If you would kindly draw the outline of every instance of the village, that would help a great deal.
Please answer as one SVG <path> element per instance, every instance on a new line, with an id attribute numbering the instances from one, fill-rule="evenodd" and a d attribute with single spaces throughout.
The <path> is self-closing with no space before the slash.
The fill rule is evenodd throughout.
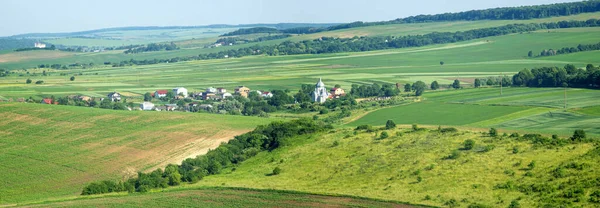
<path id="1" fill-rule="evenodd" d="M 128 97 L 117 91 L 108 93 L 106 97 L 94 97 L 82 95 L 72 95 L 64 97 L 55 98 L 54 96 L 45 98 L 40 101 L 41 104 L 68 105 L 96 107 L 119 110 L 142 111 L 172 111 L 195 112 L 203 111 L 208 112 L 226 114 L 263 115 L 263 113 L 270 113 L 282 108 L 286 105 L 305 103 L 312 103 L 315 105 L 320 105 L 325 103 L 329 100 L 333 100 L 342 98 L 346 96 L 345 90 L 339 86 L 334 87 L 329 90 L 320 78 L 317 83 L 313 85 L 314 89 L 307 90 L 308 86 L 303 86 L 304 89 L 292 96 L 288 90 L 277 90 L 267 91 L 253 90 L 245 86 L 237 86 L 231 91 L 222 87 L 209 87 L 200 92 L 190 92 L 184 87 L 176 87 L 172 89 L 158 89 L 152 92 L 148 92 L 143 95 L 143 102 L 139 97 Z M 130 101 L 139 101 L 138 104 Z"/>

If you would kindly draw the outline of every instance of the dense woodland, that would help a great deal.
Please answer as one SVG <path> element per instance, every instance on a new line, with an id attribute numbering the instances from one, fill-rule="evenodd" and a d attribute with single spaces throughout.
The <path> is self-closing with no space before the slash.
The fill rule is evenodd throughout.
<path id="1" fill-rule="evenodd" d="M 310 134 L 324 131 L 333 127 L 308 119 L 301 119 L 287 122 L 274 122 L 265 126 L 259 126 L 253 131 L 237 136 L 226 144 L 222 144 L 217 148 L 195 158 L 186 159 L 181 165 L 168 165 L 164 170 L 158 169 L 150 173 L 146 173 L 138 172 L 137 178 L 132 178 L 128 180 L 119 182 L 107 181 L 95 182 L 88 185 L 84 188 L 81 194 L 86 195 L 128 191 L 129 192 L 147 192 L 151 189 L 156 188 L 165 188 L 171 186 L 177 186 L 184 182 L 194 183 L 200 180 L 205 176 L 219 174 L 224 168 L 229 168 L 246 160 L 256 155 L 262 151 L 271 151 L 278 148 L 284 144 L 285 140 L 297 136 Z M 279 174 L 275 170 L 273 174 Z"/>
<path id="2" fill-rule="evenodd" d="M 252 39 L 237 37 L 226 37 L 218 39 L 215 43 L 220 43 L 224 45 L 234 44 L 245 43 L 261 42 L 271 40 L 281 39 L 290 37 L 293 35 L 287 34 L 278 34 L 276 35 L 271 35 L 263 36 L 256 38 Z"/>
<path id="3" fill-rule="evenodd" d="M 232 36 L 243 35 L 261 33 L 281 33 L 278 29 L 274 28 L 266 27 L 256 27 L 252 28 L 247 28 L 241 29 L 228 33 L 226 33 L 220 36 Z"/>
<path id="4" fill-rule="evenodd" d="M 567 65 L 563 68 L 555 67 L 548 67 L 534 68 L 530 70 L 526 69 L 523 70 L 513 76 L 512 83 L 515 86 L 540 87 L 571 87 L 594 88 L 600 88 L 600 69 L 589 63 L 585 69 L 579 69 L 572 65 Z"/>
<path id="5" fill-rule="evenodd" d="M 579 52 L 590 51 L 600 50 L 600 43 L 595 43 L 597 44 L 580 44 L 576 47 L 565 47 L 557 50 L 551 49 L 545 49 L 541 51 L 539 56 L 537 57 L 552 56 L 566 54 Z M 528 54 L 529 57 L 533 57 L 533 51 L 530 51 Z"/>
<path id="6" fill-rule="evenodd" d="M 0 38 L 0 50 L 14 49 L 23 48 L 29 48 L 33 46 L 37 41 L 33 39 L 26 39 L 6 38 Z"/>

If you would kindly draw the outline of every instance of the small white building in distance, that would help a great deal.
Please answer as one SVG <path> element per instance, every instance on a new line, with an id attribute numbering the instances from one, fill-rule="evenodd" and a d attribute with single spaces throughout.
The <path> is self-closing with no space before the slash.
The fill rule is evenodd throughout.
<path id="1" fill-rule="evenodd" d="M 324 84 L 320 78 L 318 83 L 317 83 L 315 87 L 315 91 L 313 93 L 313 101 L 315 102 L 322 103 L 326 102 L 326 101 L 329 96 L 329 94 Z"/>
<path id="2" fill-rule="evenodd" d="M 153 103 L 149 102 L 142 102 L 144 103 L 140 104 L 140 108 L 145 111 L 149 111 L 154 109 L 155 105 Z"/>
<path id="3" fill-rule="evenodd" d="M 41 42 L 36 42 L 34 45 L 35 48 L 46 48 L 46 44 L 40 43 Z"/>
<path id="4" fill-rule="evenodd" d="M 174 88 L 173 91 L 175 95 L 179 95 L 182 94 L 186 99 L 188 96 L 188 92 L 186 88 L 180 87 L 176 87 L 178 88 Z"/>

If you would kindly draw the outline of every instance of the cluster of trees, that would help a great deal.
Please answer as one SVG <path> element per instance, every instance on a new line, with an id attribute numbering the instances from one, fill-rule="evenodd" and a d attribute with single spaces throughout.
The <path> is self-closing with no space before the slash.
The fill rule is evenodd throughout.
<path id="1" fill-rule="evenodd" d="M 499 8 L 480 10 L 476 10 L 454 13 L 448 13 L 432 15 L 420 15 L 397 19 L 389 21 L 373 22 L 356 22 L 332 26 L 324 30 L 335 30 L 380 25 L 411 23 L 437 22 L 446 21 L 464 21 L 487 20 L 521 20 L 539 18 L 543 18 L 555 16 L 565 16 L 583 13 L 587 13 L 600 11 L 600 1 L 581 1 L 583 2 L 562 3 L 558 4 L 531 6 Z"/>
<path id="2" fill-rule="evenodd" d="M 123 52 L 126 54 L 139 53 L 155 51 L 159 51 L 164 50 L 168 51 L 175 50 L 179 50 L 180 48 L 176 46 L 177 45 L 172 42 L 169 44 L 163 44 L 151 43 L 141 47 L 131 48 Z"/>
<path id="3" fill-rule="evenodd" d="M 5 50 L 23 48 L 28 48 L 33 46 L 36 42 L 37 41 L 33 39 L 15 38 L 0 38 L 0 50 Z"/>
<path id="4" fill-rule="evenodd" d="M 400 92 L 400 90 L 394 85 L 390 84 L 386 84 L 380 85 L 376 83 L 374 83 L 370 85 L 363 85 L 353 84 L 351 87 L 350 95 L 361 98 L 372 97 L 388 97 L 397 96 Z"/>
<path id="5" fill-rule="evenodd" d="M 289 34 L 279 34 L 277 35 L 272 35 L 262 36 L 254 39 L 250 39 L 238 37 L 226 37 L 218 39 L 215 43 L 221 43 L 224 45 L 234 44 L 245 43 L 261 42 L 270 40 L 274 40 L 287 38 L 293 36 Z"/>
<path id="6" fill-rule="evenodd" d="M 24 48 L 19 48 L 15 50 L 16 52 L 25 51 L 42 50 L 55 50 L 56 48 L 56 46 L 54 45 L 49 46 L 51 47 L 41 48 L 30 47 Z"/>
<path id="7" fill-rule="evenodd" d="M 542 51 L 539 56 L 551 56 L 565 54 L 580 52 L 587 51 L 591 51 L 600 50 L 600 43 L 595 43 L 597 44 L 580 44 L 576 47 L 565 47 L 555 51 L 555 50 L 551 49 L 545 50 Z M 533 51 L 530 51 L 528 54 L 529 57 L 533 57 Z"/>
<path id="8" fill-rule="evenodd" d="M 239 29 L 235 31 L 223 34 L 223 35 L 220 36 L 232 36 L 243 35 L 261 33 L 270 33 L 268 34 L 275 33 L 281 33 L 278 29 L 269 27 L 254 27 L 252 28 L 247 28 Z"/>
<path id="9" fill-rule="evenodd" d="M 81 195 L 87 195 L 126 191 L 133 192 L 146 192 L 154 188 L 164 188 L 170 186 L 176 186 L 185 182 L 194 183 L 200 180 L 205 176 L 218 174 L 224 169 L 241 163 L 262 151 L 271 151 L 282 146 L 284 140 L 293 138 L 297 136 L 321 132 L 333 128 L 329 125 L 326 125 L 317 121 L 305 118 L 286 122 L 280 121 L 274 122 L 268 125 L 262 125 L 250 132 L 237 136 L 226 144 L 222 144 L 217 148 L 208 152 L 207 154 L 184 160 L 181 165 L 176 165 L 170 164 L 163 170 L 159 169 L 149 173 L 145 173 L 139 172 L 137 178 L 133 178 L 123 181 L 117 183 L 109 181 L 95 182 L 88 185 L 82 191 Z"/>
<path id="10" fill-rule="evenodd" d="M 569 64 L 562 68 L 556 67 L 548 67 L 534 68 L 530 70 L 525 69 L 514 75 L 512 79 L 512 84 L 515 86 L 540 87 L 567 87 L 565 86 L 573 87 L 596 88 L 600 87 L 600 69 L 599 69 L 591 64 L 587 64 L 586 69 L 581 69 Z"/>

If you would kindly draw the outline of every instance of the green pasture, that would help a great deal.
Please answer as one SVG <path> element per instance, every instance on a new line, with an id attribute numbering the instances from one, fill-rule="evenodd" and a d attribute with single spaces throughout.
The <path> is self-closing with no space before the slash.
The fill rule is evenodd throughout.
<path id="1" fill-rule="evenodd" d="M 370 133 L 360 132 L 356 134 L 350 129 L 339 129 L 326 134 L 310 135 L 288 140 L 286 146 L 271 152 L 262 152 L 231 170 L 218 175 L 206 177 L 195 186 L 248 187 L 266 189 L 307 191 L 313 193 L 331 193 L 370 197 L 379 199 L 405 201 L 410 203 L 446 207 L 449 202 L 454 200 L 459 208 L 474 205 L 496 207 L 508 207 L 512 200 L 517 200 L 522 207 L 538 207 L 544 204 L 539 194 L 525 194 L 518 191 L 495 188 L 498 184 L 514 181 L 517 185 L 529 184 L 557 186 L 562 183 L 562 188 L 555 191 L 556 196 L 562 196 L 560 192 L 568 190 L 576 186 L 565 182 L 569 180 L 584 181 L 597 179 L 598 173 L 593 169 L 598 163 L 596 149 L 593 144 L 574 144 L 561 147 L 546 147 L 533 145 L 529 142 L 508 137 L 492 138 L 478 132 L 460 131 L 456 133 L 441 134 L 434 130 L 425 130 L 413 133 L 411 129 L 380 130 Z M 555 179 L 550 172 L 560 165 L 574 162 L 589 164 L 582 171 L 570 170 L 565 178 Z M 597 189 L 591 188 L 578 200 L 572 199 L 572 206 L 595 206 L 587 200 L 587 194 Z M 458 150 L 464 147 L 463 142 L 469 138 L 476 142 L 472 150 Z M 453 151 L 459 151 L 457 159 L 445 159 Z M 268 175 L 276 166 L 282 170 L 279 175 Z M 378 139 L 384 130 L 391 136 L 385 139 Z M 544 200 L 551 200 L 558 197 L 544 195 Z M 536 161 L 534 168 L 527 167 L 532 161 Z M 554 205 L 563 204 L 557 201 Z"/>
<path id="2" fill-rule="evenodd" d="M 0 205 L 41 200 L 58 197 L 77 196 L 85 185 L 93 181 L 108 179 L 114 180 L 135 175 L 137 171 L 146 171 L 165 166 L 169 163 L 179 163 L 188 157 L 193 157 L 219 145 L 220 143 L 252 129 L 258 125 L 269 123 L 270 119 L 254 117 L 228 116 L 212 114 L 206 114 L 122 111 L 108 110 L 69 106 L 56 106 L 36 104 L 0 103 L 0 170 L 3 174 L 0 178 Z"/>

